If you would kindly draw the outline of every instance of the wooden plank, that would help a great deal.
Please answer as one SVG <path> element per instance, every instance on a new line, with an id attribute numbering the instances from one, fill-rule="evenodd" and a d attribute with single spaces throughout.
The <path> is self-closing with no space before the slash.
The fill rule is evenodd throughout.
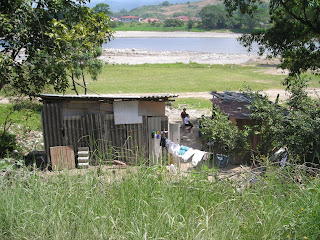
<path id="1" fill-rule="evenodd" d="M 50 147 L 50 153 L 52 169 L 54 170 L 71 169 L 75 168 L 75 162 L 74 151 L 73 146 L 58 146 L 54 147 Z"/>

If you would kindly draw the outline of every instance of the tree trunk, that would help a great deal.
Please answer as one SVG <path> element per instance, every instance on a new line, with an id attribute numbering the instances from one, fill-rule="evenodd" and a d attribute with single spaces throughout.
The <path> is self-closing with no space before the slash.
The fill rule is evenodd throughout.
<path id="1" fill-rule="evenodd" d="M 71 78 L 72 76 L 73 87 L 75 88 L 73 89 L 76 93 L 78 96 L 79 94 L 77 90 L 75 82 L 73 72 Z"/>
<path id="2" fill-rule="evenodd" d="M 87 93 L 87 89 L 85 79 L 83 72 L 82 73 L 82 78 L 85 91 L 85 96 Z"/>

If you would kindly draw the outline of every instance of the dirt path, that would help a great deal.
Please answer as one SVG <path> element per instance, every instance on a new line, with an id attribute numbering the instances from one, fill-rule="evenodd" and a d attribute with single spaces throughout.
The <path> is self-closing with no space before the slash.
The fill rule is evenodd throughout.
<path id="1" fill-rule="evenodd" d="M 265 90 L 261 93 L 265 93 L 268 96 L 271 101 L 274 101 L 277 97 L 278 93 L 279 95 L 279 100 L 284 100 L 288 98 L 288 95 L 287 95 L 285 90 L 275 89 L 271 89 L 269 90 Z M 209 92 L 186 92 L 184 93 L 177 93 L 179 96 L 179 98 L 200 98 L 211 99 L 212 97 L 211 93 Z M 315 98 L 318 96 L 320 96 L 320 88 L 315 88 L 317 89 L 307 89 L 307 91 L 311 97 Z"/>

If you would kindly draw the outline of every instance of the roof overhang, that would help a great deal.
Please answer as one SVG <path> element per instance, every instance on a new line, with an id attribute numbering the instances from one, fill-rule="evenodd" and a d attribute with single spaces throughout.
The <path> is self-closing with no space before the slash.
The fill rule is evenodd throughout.
<path id="1" fill-rule="evenodd" d="M 38 97 L 45 101 L 94 101 L 111 103 L 117 101 L 149 101 L 162 102 L 175 101 L 171 98 L 179 97 L 175 94 L 157 94 L 151 95 L 153 94 L 129 95 L 124 94 L 118 95 L 119 94 L 107 95 L 66 95 L 46 94 L 39 94 Z"/>

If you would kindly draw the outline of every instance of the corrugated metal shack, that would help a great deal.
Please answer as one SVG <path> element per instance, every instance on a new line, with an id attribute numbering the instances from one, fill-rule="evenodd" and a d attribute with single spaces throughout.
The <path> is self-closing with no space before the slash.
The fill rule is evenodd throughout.
<path id="1" fill-rule="evenodd" d="M 73 146 L 75 153 L 77 153 L 78 147 L 89 147 L 94 160 L 106 159 L 119 160 L 135 163 L 141 158 L 150 158 L 153 152 L 153 146 L 151 140 L 152 131 L 159 132 L 163 131 L 167 138 L 168 124 L 168 118 L 165 114 L 165 102 L 174 100 L 170 99 L 179 96 L 171 94 L 138 96 L 116 95 L 60 95 L 42 94 L 38 96 L 42 99 L 43 104 L 42 115 L 42 121 L 45 149 L 49 159 L 49 148 L 55 146 Z"/>
<path id="2" fill-rule="evenodd" d="M 218 106 L 222 111 L 226 113 L 231 121 L 239 127 L 239 129 L 243 129 L 245 125 L 251 125 L 252 121 L 249 116 L 251 112 L 250 111 L 248 107 L 249 106 L 251 105 L 252 101 L 251 99 L 247 97 L 243 94 L 238 92 L 228 91 L 221 93 L 216 92 L 212 92 L 213 97 L 211 101 L 213 105 L 214 106 Z"/>

